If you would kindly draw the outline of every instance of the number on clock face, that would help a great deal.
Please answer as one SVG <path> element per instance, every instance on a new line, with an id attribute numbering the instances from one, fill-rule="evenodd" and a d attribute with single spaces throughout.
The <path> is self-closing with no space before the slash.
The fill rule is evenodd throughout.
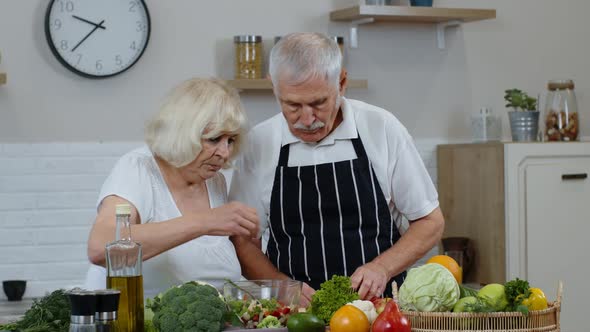
<path id="1" fill-rule="evenodd" d="M 83 76 L 93 78 L 103 78 L 118 74 L 126 70 L 138 61 L 147 46 L 150 33 L 150 19 L 146 4 L 141 0 L 52 0 L 47 10 L 45 21 L 45 28 L 47 40 L 53 53 L 62 64 L 72 71 Z"/>

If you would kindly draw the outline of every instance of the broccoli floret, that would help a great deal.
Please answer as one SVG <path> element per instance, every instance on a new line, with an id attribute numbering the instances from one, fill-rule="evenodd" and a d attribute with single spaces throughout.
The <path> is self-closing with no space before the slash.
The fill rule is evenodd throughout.
<path id="1" fill-rule="evenodd" d="M 279 306 L 279 304 L 276 298 L 273 298 L 269 299 L 259 299 L 260 304 L 265 308 L 270 311 L 272 311 L 276 310 Z"/>
<path id="2" fill-rule="evenodd" d="M 266 316 L 257 326 L 257 328 L 278 328 L 282 327 L 282 326 L 278 318 L 274 316 Z"/>
<path id="3" fill-rule="evenodd" d="M 226 307 L 224 302 L 218 291 L 211 285 L 195 282 L 189 282 L 169 289 L 152 300 L 149 300 L 147 306 L 154 312 L 153 325 L 158 331 L 174 332 L 178 331 L 211 332 L 217 332 L 222 330 L 223 324 L 223 316 L 226 311 Z"/>
<path id="4" fill-rule="evenodd" d="M 144 332 L 158 332 L 157 330 L 154 326 L 152 320 L 148 320 L 146 319 L 144 323 Z"/>

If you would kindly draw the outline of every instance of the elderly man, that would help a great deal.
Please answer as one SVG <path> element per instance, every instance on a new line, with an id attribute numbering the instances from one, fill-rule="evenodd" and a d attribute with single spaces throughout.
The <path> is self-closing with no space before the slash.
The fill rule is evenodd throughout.
<path id="1" fill-rule="evenodd" d="M 342 67 L 342 56 L 338 45 L 328 37 L 317 33 L 295 33 L 283 37 L 271 51 L 269 72 L 282 113 L 259 124 L 250 131 L 242 157 L 238 161 L 229 197 L 257 207 L 262 229 L 268 228 L 268 242 L 264 254 L 259 239 L 233 238 L 244 276 L 250 279 L 280 279 L 291 278 L 305 282 L 303 292 L 305 304 L 321 283 L 335 275 L 351 276 L 352 285 L 364 300 L 390 292 L 390 282 L 395 280 L 400 286 L 405 276 L 405 270 L 419 259 L 439 241 L 444 227 L 444 220 L 438 204 L 438 195 L 408 132 L 392 113 L 360 101 L 343 98 L 347 83 L 347 73 Z M 403 219 L 409 220 L 407 231 L 402 230 Z"/>

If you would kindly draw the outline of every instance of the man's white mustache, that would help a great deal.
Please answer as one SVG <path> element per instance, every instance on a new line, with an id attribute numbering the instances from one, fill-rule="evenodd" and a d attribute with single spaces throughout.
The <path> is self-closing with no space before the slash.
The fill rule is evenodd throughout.
<path id="1" fill-rule="evenodd" d="M 298 122 L 294 124 L 294 128 L 300 130 L 314 131 L 315 129 L 323 128 L 325 125 L 326 124 L 320 121 L 316 121 L 309 126 L 304 125 Z"/>

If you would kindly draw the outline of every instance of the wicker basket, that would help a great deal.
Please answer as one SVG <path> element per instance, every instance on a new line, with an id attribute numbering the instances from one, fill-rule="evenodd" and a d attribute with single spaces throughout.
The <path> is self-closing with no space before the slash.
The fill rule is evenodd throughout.
<path id="1" fill-rule="evenodd" d="M 412 332 L 435 332 L 458 331 L 481 332 L 560 332 L 560 317 L 562 289 L 562 282 L 559 282 L 557 296 L 557 300 L 548 304 L 549 305 L 547 309 L 536 311 L 532 311 L 526 316 L 518 312 L 471 313 L 464 312 L 460 313 L 446 312 L 410 312 L 404 311 L 403 314 L 410 320 Z M 398 291 L 394 287 L 394 292 Z"/>

